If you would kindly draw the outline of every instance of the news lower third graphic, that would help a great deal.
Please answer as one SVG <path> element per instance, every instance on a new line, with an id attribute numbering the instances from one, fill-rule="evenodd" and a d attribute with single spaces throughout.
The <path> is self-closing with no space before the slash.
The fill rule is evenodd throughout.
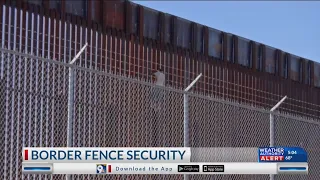
<path id="1" fill-rule="evenodd" d="M 203 172 L 224 172 L 224 165 L 203 165 Z"/>
<path id="2" fill-rule="evenodd" d="M 307 153 L 302 148 L 296 147 L 273 147 L 251 148 L 251 151 L 258 153 L 258 162 L 231 162 L 227 163 L 215 162 L 208 162 L 204 163 L 196 162 L 190 162 L 191 158 L 191 148 L 166 148 L 160 151 L 161 148 L 149 148 L 145 147 L 139 148 L 129 147 L 127 148 L 24 148 L 22 152 L 22 172 L 28 174 L 99 174 L 103 175 L 108 174 L 202 174 L 287 174 L 308 174 L 308 168 Z M 195 156 L 201 154 L 203 149 L 195 150 Z M 216 152 L 222 149 L 214 149 L 209 151 Z M 256 154 L 254 154 L 252 158 L 257 158 Z"/>
<path id="3" fill-rule="evenodd" d="M 200 168 L 199 167 L 201 166 L 197 165 L 178 165 L 178 172 L 200 172 Z"/>

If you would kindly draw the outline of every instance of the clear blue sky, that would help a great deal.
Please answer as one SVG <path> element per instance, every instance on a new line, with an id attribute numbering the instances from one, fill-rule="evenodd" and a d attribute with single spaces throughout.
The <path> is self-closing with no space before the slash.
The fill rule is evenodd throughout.
<path id="1" fill-rule="evenodd" d="M 307 2 L 303 1 L 294 1 L 290 2 L 286 1 L 281 2 L 271 1 L 260 2 L 256 1 L 180 1 L 134 1 L 134 2 L 166 13 L 175 15 L 204 25 L 250 39 L 277 48 L 295 55 L 315 61 L 320 62 L 320 2 L 312 1 Z"/>

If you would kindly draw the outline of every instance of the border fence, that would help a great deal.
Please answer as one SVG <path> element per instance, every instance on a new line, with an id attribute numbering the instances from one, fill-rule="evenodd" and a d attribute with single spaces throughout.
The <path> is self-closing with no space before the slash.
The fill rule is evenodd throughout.
<path id="1" fill-rule="evenodd" d="M 244 103 L 265 108 L 272 108 L 283 96 L 290 96 L 280 107 L 280 110 L 305 116 L 316 118 L 320 117 L 319 92 L 319 88 L 307 86 L 302 83 L 288 79 L 283 79 L 272 73 L 260 72 L 254 72 L 253 69 L 241 67 L 237 64 L 230 63 L 218 58 L 211 58 L 198 54 L 191 53 L 179 48 L 163 47 L 158 46 L 157 43 L 147 38 L 139 38 L 132 34 L 126 34 L 113 29 L 106 29 L 93 22 L 89 24 L 85 19 L 72 16 L 69 14 L 61 16 L 51 11 L 49 16 L 48 13 L 40 13 L 39 6 L 34 6 L 29 4 L 27 9 L 23 9 L 5 4 L 0 9 L 0 14 L 2 18 L 0 22 L 1 48 L 6 48 L 20 52 L 27 52 L 39 57 L 47 58 L 67 63 L 69 63 L 85 43 L 89 44 L 82 57 L 76 62 L 77 66 L 128 76 L 136 77 L 142 79 L 150 79 L 150 73 L 155 69 L 160 66 L 163 70 L 166 76 L 166 84 L 171 86 L 180 88 L 188 86 L 201 72 L 204 76 L 198 80 L 193 89 L 198 92 L 235 100 L 240 103 Z M 318 72 L 320 66 L 315 63 L 313 68 L 308 68 L 314 73 L 314 82 L 317 82 Z"/>
<path id="2" fill-rule="evenodd" d="M 1 142 L 2 151 L 0 158 L 2 165 L 0 171 L 1 179 L 64 179 L 64 175 L 21 175 L 21 147 L 38 147 L 67 146 L 68 140 L 71 146 L 80 147 L 173 147 L 183 146 L 184 135 L 183 116 L 183 90 L 167 87 L 160 88 L 164 95 L 162 101 L 155 101 L 150 94 L 156 87 L 151 83 L 136 79 L 85 68 L 75 66 L 61 62 L 1 48 L 1 103 L 0 107 L 1 125 Z M 269 145 L 269 111 L 264 109 L 215 97 L 207 96 L 194 92 L 189 94 L 189 118 L 190 147 L 256 147 Z M 309 175 L 277 175 L 276 179 L 298 180 L 305 179 L 320 179 L 319 166 L 320 126 L 319 120 L 309 118 L 281 112 L 275 112 L 275 145 L 288 146 L 299 146 L 305 149 L 309 155 Z M 183 179 L 182 175 L 108 175 L 104 176 L 88 175 L 73 175 L 74 179 Z M 193 175 L 189 178 L 198 180 L 209 179 L 269 179 L 269 175 L 218 175 L 214 176 L 198 175 Z M 69 66 L 74 69 L 73 94 L 72 104 L 70 104 L 69 87 Z M 68 113 L 72 108 L 72 117 Z M 232 160 L 237 162 L 237 156 Z"/>
<path id="3" fill-rule="evenodd" d="M 189 136 L 188 144 L 192 147 L 251 147 L 268 146 L 270 141 L 269 124 L 270 107 L 276 104 L 282 97 L 278 94 L 262 91 L 257 79 L 242 73 L 235 73 L 211 64 L 207 66 L 194 58 L 184 59 L 177 54 L 161 52 L 149 46 L 136 44 L 123 38 L 110 36 L 91 29 L 10 7 L 1 6 L 2 20 L 0 24 L 1 29 L 0 62 L 0 143 L 1 147 L 0 160 L 0 179 L 9 180 L 32 179 L 65 179 L 65 175 L 21 175 L 21 147 L 64 147 L 69 145 L 76 147 L 176 147 L 184 145 L 184 93 L 180 88 L 190 83 L 198 74 L 203 72 L 204 76 L 188 94 Z M 320 180 L 320 158 L 319 154 L 320 138 L 319 105 L 303 102 L 289 97 L 274 115 L 275 129 L 275 146 L 300 146 L 309 153 L 309 175 L 277 175 L 276 180 Z M 183 175 L 74 175 L 72 179 L 169 179 L 183 179 Z M 165 95 L 161 101 L 156 101 L 151 95 L 156 88 L 149 80 L 150 71 L 160 64 L 164 68 L 167 78 L 167 86 L 159 89 Z M 208 179 L 257 180 L 269 179 L 268 175 L 192 175 L 189 179 L 202 180 Z M 85 42 L 89 42 L 90 46 L 74 65 L 68 64 Z M 228 75 L 237 77 L 238 83 L 228 81 Z M 70 67 L 72 67 L 72 81 L 70 81 Z M 279 85 L 271 86 L 279 89 L 284 85 Z M 241 161 L 235 156 L 232 161 Z M 138 72 L 132 78 L 132 72 Z M 250 84 L 250 88 L 244 85 Z"/>

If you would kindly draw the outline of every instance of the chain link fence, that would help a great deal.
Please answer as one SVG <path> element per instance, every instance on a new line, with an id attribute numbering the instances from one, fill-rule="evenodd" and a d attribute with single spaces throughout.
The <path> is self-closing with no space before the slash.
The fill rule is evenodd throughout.
<path id="1" fill-rule="evenodd" d="M 0 162 L 2 163 L 0 171 L 1 179 L 7 180 L 16 179 L 54 179 L 58 180 L 65 179 L 65 175 L 22 175 L 21 168 L 21 153 L 22 147 L 66 147 L 68 142 L 75 147 L 178 147 L 183 146 L 184 138 L 184 131 L 183 90 L 168 87 L 162 88 L 156 87 L 151 83 L 136 79 L 78 67 L 74 67 L 68 64 L 5 49 L 1 49 L 1 76 L 0 87 L 1 147 Z M 191 147 L 256 147 L 269 145 L 269 111 L 252 106 L 224 100 L 218 97 L 210 97 L 195 93 L 189 93 L 189 114 L 190 122 L 189 126 Z M 320 179 L 320 159 L 318 155 L 320 143 L 320 123 L 314 119 L 276 112 L 275 117 L 275 144 L 283 146 L 300 146 L 306 149 L 309 155 L 309 176 L 295 175 L 276 176 L 276 180 L 313 180 Z M 72 175 L 73 179 L 166 179 L 183 180 L 183 175 Z M 269 180 L 269 175 L 217 175 L 213 176 L 201 175 L 191 175 L 189 179 L 200 180 L 210 179 L 257 180 Z M 73 95 L 72 108 L 68 106 L 69 78 L 69 67 L 72 67 L 74 72 Z M 152 96 L 156 88 L 164 95 L 161 99 Z M 72 117 L 72 122 L 68 129 L 68 118 Z"/>

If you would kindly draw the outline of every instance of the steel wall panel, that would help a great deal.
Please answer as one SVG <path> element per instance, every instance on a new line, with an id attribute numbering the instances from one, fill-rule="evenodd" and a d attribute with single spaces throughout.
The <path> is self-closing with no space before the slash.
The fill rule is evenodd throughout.
<path id="1" fill-rule="evenodd" d="M 290 61 L 290 55 L 287 53 L 285 53 L 284 56 L 284 66 L 283 73 L 283 77 L 287 79 L 289 78 L 289 72 L 290 74 L 289 70 L 290 72 L 289 68 L 290 69 L 289 65 Z"/>
<path id="2" fill-rule="evenodd" d="M 132 21 L 131 19 L 132 23 L 132 28 L 131 33 L 136 34 L 138 33 L 138 28 L 139 18 L 138 9 L 138 5 L 133 3 L 131 3 L 132 11 L 132 17 L 131 15 Z"/>
<path id="3" fill-rule="evenodd" d="M 251 56 L 250 51 L 251 53 L 250 48 L 250 40 L 243 38 L 239 37 L 238 44 L 239 51 L 238 52 L 238 63 L 241 65 L 248 67 L 249 65 L 250 60 Z"/>
<path id="4" fill-rule="evenodd" d="M 177 35 L 176 40 L 177 38 L 177 46 L 189 49 L 191 46 L 191 21 L 186 20 L 181 18 L 177 18 L 176 27 Z"/>
<path id="5" fill-rule="evenodd" d="M 278 49 L 277 48 L 277 52 L 276 67 L 276 76 L 277 76 L 281 77 L 283 72 L 283 67 L 284 55 L 283 51 L 282 51 Z"/>
<path id="6" fill-rule="evenodd" d="M 30 4 L 32 4 L 40 6 L 42 4 L 42 0 L 32 0 L 34 1 L 29 1 Z"/>
<path id="7" fill-rule="evenodd" d="M 150 38 L 156 40 L 158 40 L 159 36 L 159 12 L 155 10 L 148 8 L 144 7 L 144 27 L 143 25 L 144 31 L 144 37 Z"/>
<path id="8" fill-rule="evenodd" d="M 204 35 L 203 31 L 204 33 L 203 27 L 202 25 L 196 24 L 196 40 L 197 38 L 196 45 L 196 51 L 200 53 L 201 53 L 205 52 L 203 51 L 204 49 L 203 45 L 204 43 Z"/>
<path id="9" fill-rule="evenodd" d="M 221 31 L 216 30 L 211 28 L 209 28 L 209 42 L 208 52 L 209 56 L 211 56 L 217 58 L 221 58 L 222 56 L 222 35 Z"/>
<path id="10" fill-rule="evenodd" d="M 124 18 L 125 16 L 124 9 L 125 5 L 124 4 L 124 0 L 120 0 L 118 1 L 106 1 L 104 4 L 104 9 L 103 14 L 104 12 L 103 20 L 106 25 L 120 30 L 124 30 L 125 24 Z"/>
<path id="11" fill-rule="evenodd" d="M 262 67 L 262 50 L 261 45 L 260 43 L 256 43 L 256 59 L 255 57 L 256 61 L 256 66 L 255 68 L 259 71 L 261 71 Z"/>
<path id="12" fill-rule="evenodd" d="M 239 59 L 238 55 L 239 57 L 239 47 L 238 40 L 239 42 L 239 37 L 235 35 L 233 35 L 233 55 L 234 63 L 237 64 L 238 64 Z"/>
<path id="13" fill-rule="evenodd" d="M 314 84 L 316 87 L 320 87 L 320 63 L 314 63 Z"/>
<path id="14" fill-rule="evenodd" d="M 305 76 L 304 74 L 305 79 L 304 80 L 305 84 L 310 85 L 311 85 L 311 61 L 309 60 L 305 60 L 304 72 Z"/>
<path id="15" fill-rule="evenodd" d="M 268 72 L 273 74 L 275 73 L 276 53 L 276 49 L 268 46 L 266 46 L 266 52 L 265 67 L 265 72 Z"/>
<path id="16" fill-rule="evenodd" d="M 68 13 L 84 17 L 87 16 L 87 2 L 85 1 L 65 1 L 66 9 L 65 9 L 67 14 Z M 42 3 L 38 4 L 38 5 L 42 5 L 40 4 Z"/>
<path id="17" fill-rule="evenodd" d="M 227 34 L 227 43 L 226 41 L 227 45 L 227 59 L 229 62 L 233 62 L 234 61 L 233 56 L 234 58 L 233 54 L 234 50 L 233 49 L 233 39 L 232 34 Z"/>
<path id="18" fill-rule="evenodd" d="M 261 64 L 262 64 L 260 71 L 261 69 L 261 72 L 265 72 L 265 67 L 266 53 L 266 46 L 263 44 L 262 43 L 260 47 L 261 49 L 261 53 L 260 51 L 261 55 L 260 53 L 261 60 Z"/>
<path id="19" fill-rule="evenodd" d="M 300 70 L 299 65 L 300 65 L 299 61 L 300 57 L 293 55 L 291 55 L 290 64 L 291 62 L 290 67 L 290 78 L 295 81 L 299 81 L 299 68 Z"/>
<path id="20" fill-rule="evenodd" d="M 203 46 L 204 50 L 203 51 L 203 56 L 204 54 L 207 58 L 209 56 L 208 54 L 209 44 L 209 40 L 208 42 L 209 38 L 209 28 L 205 26 L 203 32 Z"/>
<path id="21" fill-rule="evenodd" d="M 285 63 L 284 65 L 285 59 L 285 53 L 283 51 L 279 50 L 279 71 L 278 76 L 283 77 L 284 77 L 285 68 L 284 70 L 285 65 L 284 67 Z"/>
<path id="22" fill-rule="evenodd" d="M 165 14 L 165 39 L 164 37 L 165 43 L 171 43 L 171 40 L 173 35 L 172 34 L 172 20 L 171 18 L 172 16 L 168 14 Z"/>
<path id="23" fill-rule="evenodd" d="M 60 1 L 49 1 L 49 8 L 51 9 L 55 9 L 59 10 L 61 7 Z"/>

